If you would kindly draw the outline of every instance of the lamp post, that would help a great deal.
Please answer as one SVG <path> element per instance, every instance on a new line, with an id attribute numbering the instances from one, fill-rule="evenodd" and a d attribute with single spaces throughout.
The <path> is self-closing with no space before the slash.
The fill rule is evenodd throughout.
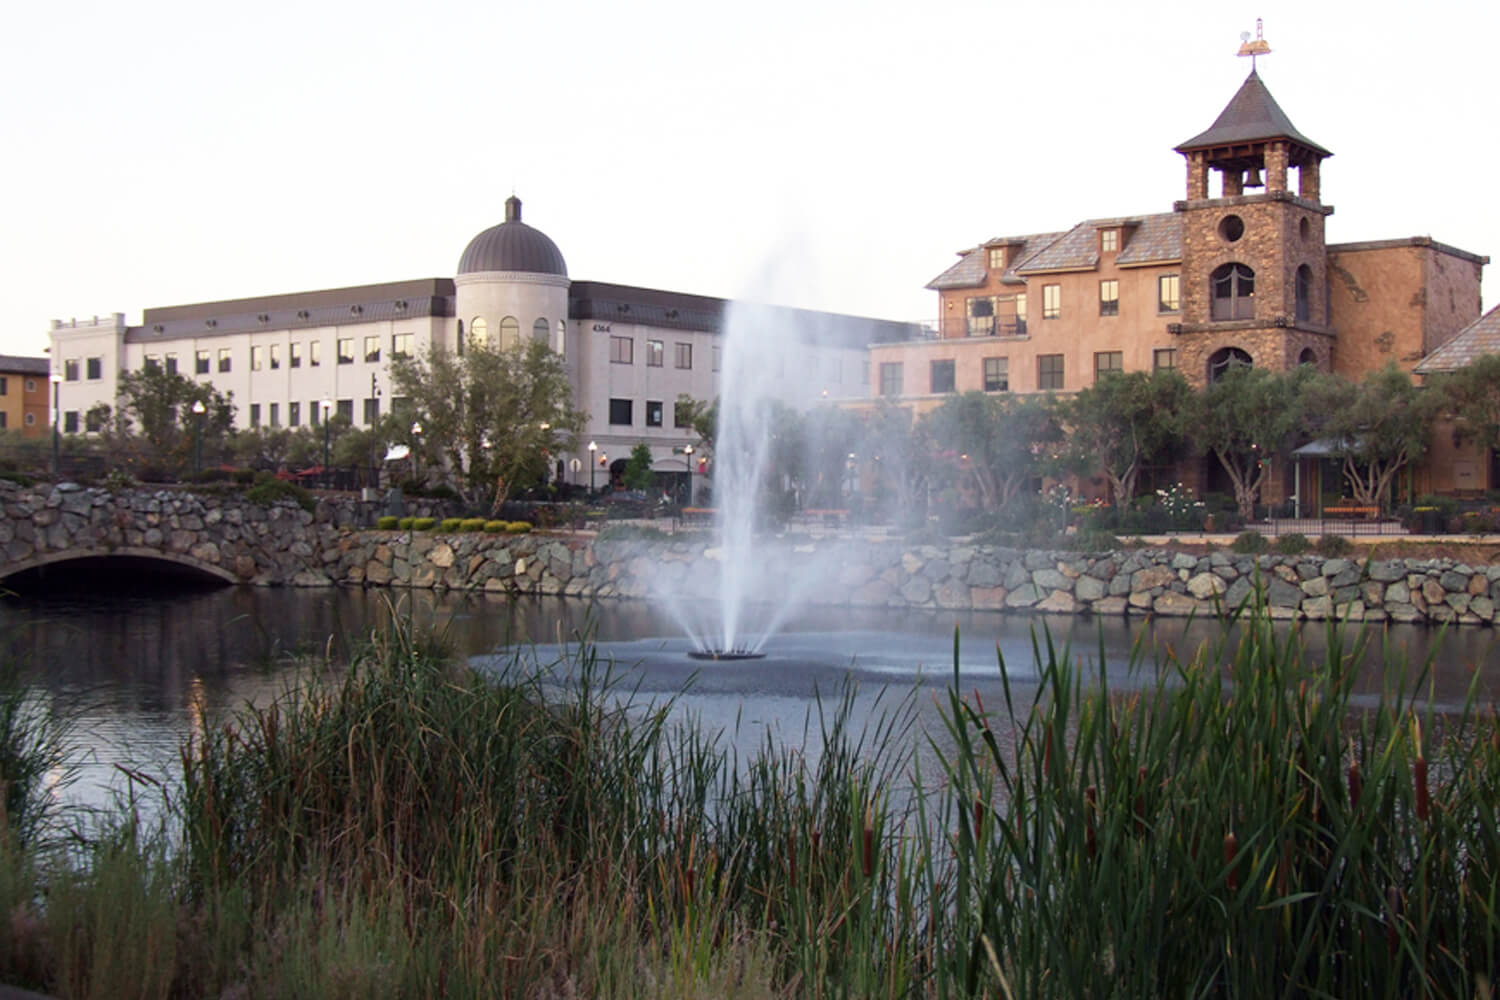
<path id="1" fill-rule="evenodd" d="M 202 399 L 197 399 L 192 405 L 191 410 L 195 417 L 194 454 L 194 472 L 195 480 L 201 476 L 202 428 L 203 418 L 206 411 L 206 407 Z"/>
<path id="2" fill-rule="evenodd" d="M 60 476 L 60 387 L 63 381 L 61 373 L 54 372 L 50 377 L 53 389 L 53 440 L 52 471 L 53 479 L 57 480 Z"/>
<path id="3" fill-rule="evenodd" d="M 693 481 L 694 469 L 693 460 L 694 448 L 690 443 L 683 448 L 689 473 L 689 488 L 687 492 L 687 505 L 691 507 L 693 500 Z"/>
<path id="4" fill-rule="evenodd" d="M 598 447 L 596 442 L 590 441 L 587 447 L 590 454 L 589 464 L 590 470 L 590 495 L 592 498 L 595 488 L 595 457 Z"/>
<path id="5" fill-rule="evenodd" d="M 413 479 L 419 481 L 419 452 L 420 440 L 423 430 L 420 421 L 414 421 L 411 426 L 412 443 L 411 448 Z"/>
<path id="6" fill-rule="evenodd" d="M 324 485 L 327 489 L 330 481 L 329 472 L 330 446 L 330 414 L 333 407 L 332 400 L 324 398 L 321 402 L 323 420 L 324 436 L 323 459 L 323 470 Z"/>

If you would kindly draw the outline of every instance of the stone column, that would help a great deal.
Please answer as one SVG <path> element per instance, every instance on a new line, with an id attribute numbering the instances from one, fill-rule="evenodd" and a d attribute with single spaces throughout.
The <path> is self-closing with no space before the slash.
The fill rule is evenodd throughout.
<path id="1" fill-rule="evenodd" d="M 1287 188 L 1288 151 L 1285 141 L 1277 141 L 1268 144 L 1265 153 L 1266 175 L 1265 179 L 1267 192 L 1285 192 Z"/>

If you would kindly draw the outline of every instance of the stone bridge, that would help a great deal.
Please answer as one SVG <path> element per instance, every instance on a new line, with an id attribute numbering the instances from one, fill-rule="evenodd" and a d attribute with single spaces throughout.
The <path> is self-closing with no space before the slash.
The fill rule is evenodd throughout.
<path id="1" fill-rule="evenodd" d="M 0 582 L 22 572 L 65 562 L 106 559 L 166 562 L 226 583 L 279 584 L 326 586 L 334 582 L 325 572 L 321 554 L 330 550 L 340 534 L 334 505 L 320 505 L 318 518 L 289 502 L 264 507 L 237 495 L 137 489 L 116 491 L 82 487 L 72 483 L 27 487 L 0 480 Z"/>

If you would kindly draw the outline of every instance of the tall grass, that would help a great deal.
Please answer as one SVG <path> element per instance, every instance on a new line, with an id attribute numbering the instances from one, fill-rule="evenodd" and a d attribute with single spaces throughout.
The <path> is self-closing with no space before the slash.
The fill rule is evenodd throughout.
<path id="1" fill-rule="evenodd" d="M 514 664 L 496 678 L 456 665 L 441 644 L 394 621 L 368 638 L 342 674 L 320 673 L 184 746 L 173 840 L 147 838 L 127 819 L 88 849 L 54 853 L 11 837 L 0 843 L 0 903 L 10 915 L 0 977 L 71 996 L 1009 996 L 1479 996 L 1495 974 L 1500 730 L 1474 694 L 1457 714 L 1437 715 L 1418 695 L 1433 663 L 1394 669 L 1384 694 L 1364 702 L 1354 696 L 1357 639 L 1334 632 L 1326 661 L 1305 663 L 1299 638 L 1253 616 L 1190 657 L 1138 655 L 1139 687 L 1117 692 L 1040 636 L 1035 695 L 988 705 L 961 692 L 957 664 L 926 774 L 918 764 L 912 700 L 877 704 L 865 726 L 852 687 L 816 704 L 804 753 L 770 737 L 745 755 L 661 705 L 636 701 L 586 643 L 553 675 Z"/>

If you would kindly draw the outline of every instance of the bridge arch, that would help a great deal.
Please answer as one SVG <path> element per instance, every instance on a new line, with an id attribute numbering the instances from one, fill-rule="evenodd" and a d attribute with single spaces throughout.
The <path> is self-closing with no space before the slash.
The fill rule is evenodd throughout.
<path id="1" fill-rule="evenodd" d="M 22 573 L 50 566 L 83 561 L 106 560 L 129 560 L 137 562 L 164 562 L 225 584 L 236 584 L 244 582 L 223 567 L 186 555 L 148 547 L 116 547 L 73 548 L 41 552 L 21 560 L 0 565 L 0 583 Z"/>

